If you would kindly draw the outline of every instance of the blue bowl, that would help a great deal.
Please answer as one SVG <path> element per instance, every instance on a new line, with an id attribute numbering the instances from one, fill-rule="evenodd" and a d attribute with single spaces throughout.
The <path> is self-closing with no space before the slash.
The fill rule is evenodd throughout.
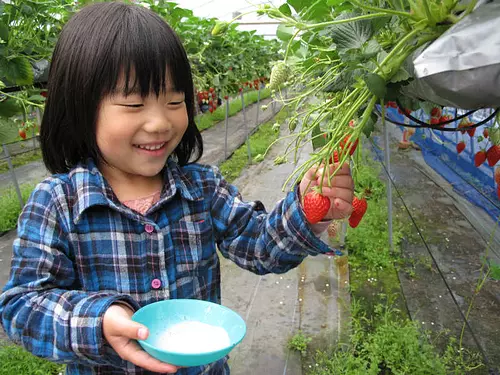
<path id="1" fill-rule="evenodd" d="M 205 365 L 216 361 L 227 355 L 235 346 L 241 342 L 246 333 L 246 325 L 244 321 L 237 313 L 226 307 L 213 303 L 201 300 L 185 299 L 171 299 L 150 304 L 140 309 L 133 315 L 132 320 L 142 324 L 149 329 L 149 337 L 145 340 L 138 340 L 141 347 L 153 357 L 163 362 L 178 366 L 188 367 Z M 170 327 L 184 321 L 194 321 L 224 328 L 228 334 L 230 341 L 230 345 L 215 351 L 198 353 L 173 352 L 162 349 L 158 343 L 161 337 Z"/>

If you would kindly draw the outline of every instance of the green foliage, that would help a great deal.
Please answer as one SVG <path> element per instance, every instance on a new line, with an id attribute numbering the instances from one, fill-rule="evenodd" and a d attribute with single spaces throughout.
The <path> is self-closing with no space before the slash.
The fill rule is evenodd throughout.
<path id="1" fill-rule="evenodd" d="M 386 305 L 379 304 L 375 306 L 375 315 L 369 318 L 361 310 L 358 303 L 354 301 L 353 306 L 352 329 L 349 342 L 345 344 L 341 344 L 326 351 L 319 351 L 313 359 L 316 365 L 311 367 L 307 375 L 329 375 L 333 374 L 354 375 L 434 375 L 463 374 L 470 370 L 482 366 L 477 356 L 469 356 L 466 360 L 456 355 L 457 349 L 455 340 L 450 340 L 445 353 L 439 354 L 436 348 L 429 340 L 428 332 L 422 331 L 418 325 L 408 319 L 401 318 L 398 311 Z"/>
<path id="2" fill-rule="evenodd" d="M 253 31 L 242 31 L 237 29 L 237 25 L 219 21 L 215 18 L 205 19 L 194 16 L 192 11 L 178 7 L 176 3 L 163 0 L 147 0 L 143 2 L 166 20 L 179 35 L 185 47 L 193 69 L 195 85 L 199 91 L 206 90 L 210 87 L 214 87 L 220 96 L 235 94 L 243 82 L 269 75 L 270 63 L 278 58 L 279 44 L 274 40 L 267 40 Z"/>
<path id="3" fill-rule="evenodd" d="M 11 345 L 0 346 L 0 375 L 57 375 L 64 372 L 65 365 L 56 364 L 34 356 L 19 346 Z"/>
<path id="4" fill-rule="evenodd" d="M 21 211 L 20 204 L 16 192 L 14 188 L 10 188 L 0 192 L 0 231 L 7 231 L 12 229 L 16 227 L 18 217 Z M 29 183 L 20 186 L 21 192 L 24 202 L 26 202 L 35 186 L 34 184 Z"/>
<path id="5" fill-rule="evenodd" d="M 200 131 L 206 130 L 214 125 L 219 122 L 225 120 L 225 104 L 219 107 L 212 113 L 207 112 L 201 115 L 198 115 L 195 120 Z M 229 101 L 229 117 L 233 116 L 241 111 L 242 107 L 241 98 L 238 96 Z M 256 90 L 250 91 L 244 94 L 245 107 L 246 106 L 257 102 L 258 94 Z M 270 96 L 270 90 L 266 88 L 261 90 L 260 99 L 263 100 Z"/>
<path id="6" fill-rule="evenodd" d="M 367 192 L 368 209 L 366 213 L 357 228 L 348 228 L 346 240 L 346 244 L 349 250 L 349 263 L 354 267 L 362 265 L 368 269 L 373 269 L 391 267 L 396 257 L 390 253 L 389 243 L 388 220 L 388 211 L 385 185 L 379 178 L 381 170 L 380 165 L 373 160 L 369 155 L 365 155 L 356 165 L 355 173 L 356 183 L 356 191 L 359 193 Z M 398 245 L 403 236 L 404 225 L 397 220 L 393 220 L 393 239 L 394 247 Z"/>
<path id="7" fill-rule="evenodd" d="M 498 264 L 492 263 L 489 265 L 490 271 L 490 277 L 494 280 L 500 280 L 500 265 Z"/>
<path id="8" fill-rule="evenodd" d="M 287 112 L 285 110 L 281 110 L 275 117 L 274 119 L 261 125 L 258 130 L 250 138 L 251 155 L 256 156 L 264 154 L 272 143 L 277 139 L 279 135 L 273 128 L 274 122 L 283 122 L 287 116 Z M 239 148 L 224 162 L 220 166 L 221 174 L 230 182 L 234 181 L 241 173 L 241 171 L 249 164 L 246 144 L 244 144 Z M 257 162 L 262 161 L 262 157 L 256 160 L 252 158 L 252 162 Z"/>
<path id="9" fill-rule="evenodd" d="M 290 338 L 287 345 L 288 349 L 300 352 L 302 356 L 306 356 L 307 354 L 308 344 L 311 342 L 312 338 L 310 337 L 305 336 L 301 331 L 297 332 L 294 336 Z"/>

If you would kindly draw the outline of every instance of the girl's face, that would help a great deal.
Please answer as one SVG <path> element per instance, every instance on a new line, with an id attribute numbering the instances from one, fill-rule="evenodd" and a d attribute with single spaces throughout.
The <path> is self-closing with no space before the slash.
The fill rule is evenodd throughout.
<path id="1" fill-rule="evenodd" d="M 101 103 L 96 124 L 96 134 L 97 144 L 102 155 L 107 163 L 100 165 L 103 175 L 107 177 L 123 178 L 152 177 L 157 176 L 164 166 L 168 157 L 174 150 L 181 140 L 188 126 L 188 116 L 186 108 L 184 93 L 168 90 L 157 97 L 154 93 L 145 98 L 138 94 L 123 95 L 119 89 L 117 93 L 104 98 Z"/>

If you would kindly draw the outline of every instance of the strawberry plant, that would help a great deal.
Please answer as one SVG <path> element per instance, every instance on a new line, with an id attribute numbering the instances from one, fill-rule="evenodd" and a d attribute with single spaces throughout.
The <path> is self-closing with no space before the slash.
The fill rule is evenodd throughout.
<path id="1" fill-rule="evenodd" d="M 179 35 L 186 50 L 191 63 L 196 87 L 201 91 L 208 90 L 211 86 L 217 93 L 218 97 L 237 93 L 242 82 L 258 80 L 269 75 L 270 62 L 279 58 L 279 44 L 274 40 L 268 40 L 252 31 L 241 31 L 236 29 L 236 25 L 218 21 L 217 19 L 207 19 L 194 16 L 193 11 L 179 7 L 173 2 L 162 0 L 145 0 L 144 4 L 164 18 Z"/>
<path id="2" fill-rule="evenodd" d="M 300 118 L 302 127 L 296 131 L 285 156 L 291 154 L 311 139 L 315 150 L 309 159 L 294 171 L 287 182 L 293 179 L 297 181 L 311 167 L 327 162 L 337 150 L 341 164 L 352 157 L 356 165 L 356 145 L 362 136 L 370 136 L 378 119 L 374 110 L 379 103 L 384 118 L 385 103 L 397 103 L 402 112 L 409 114 L 420 107 L 430 106 L 406 95 L 404 88 L 413 78 L 411 58 L 419 48 L 434 40 L 472 11 L 476 1 L 464 5 L 452 0 L 429 0 L 385 2 L 377 1 L 330 1 L 323 0 L 312 2 L 289 0 L 278 8 L 267 4 L 259 7 L 258 14 L 264 14 L 281 22 L 276 34 L 282 42 L 284 57 L 275 63 L 271 77 L 271 86 L 277 90 L 277 84 L 287 83 L 300 85 L 301 91 L 284 103 L 296 110 L 292 120 Z M 442 109 L 431 105 L 432 124 L 438 125 L 446 121 L 453 123 L 452 118 L 442 116 Z M 302 110 L 297 110 L 302 102 L 312 96 L 316 97 L 314 104 Z M 354 126 L 349 126 L 350 120 L 354 120 Z M 352 145 L 346 153 L 346 145 Z"/>

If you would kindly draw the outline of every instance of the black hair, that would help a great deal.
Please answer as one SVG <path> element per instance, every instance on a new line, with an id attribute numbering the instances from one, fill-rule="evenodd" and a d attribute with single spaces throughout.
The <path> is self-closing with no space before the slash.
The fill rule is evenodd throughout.
<path id="1" fill-rule="evenodd" d="M 105 162 L 98 148 L 96 138 L 96 123 L 101 98 L 116 91 L 120 76 L 124 74 L 125 80 L 124 95 L 135 89 L 144 97 L 153 92 L 157 95 L 167 90 L 166 84 L 167 78 L 175 91 L 184 92 L 189 124 L 182 139 L 173 153 L 181 166 L 187 164 L 194 155 L 192 162 L 197 161 L 203 153 L 202 137 L 195 123 L 194 85 L 190 65 L 185 51 L 179 38 L 166 22 L 152 11 L 143 7 L 119 2 L 104 2 L 86 6 L 75 14 L 63 28 L 53 53 L 49 74 L 47 99 L 40 132 L 40 139 L 44 163 L 51 173 L 63 173 L 90 157 L 97 162 Z M 128 79 L 134 75 L 135 83 L 131 86 Z"/>

